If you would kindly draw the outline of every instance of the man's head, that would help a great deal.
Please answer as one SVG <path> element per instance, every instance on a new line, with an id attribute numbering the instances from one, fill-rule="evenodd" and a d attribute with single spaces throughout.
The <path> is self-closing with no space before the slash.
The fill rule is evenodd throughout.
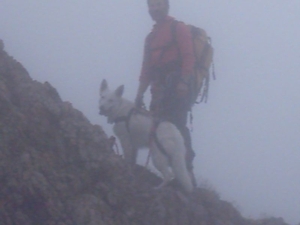
<path id="1" fill-rule="evenodd" d="M 169 0 L 147 0 L 149 13 L 151 17 L 154 21 L 159 22 L 163 20 L 167 17 L 169 9 Z"/>

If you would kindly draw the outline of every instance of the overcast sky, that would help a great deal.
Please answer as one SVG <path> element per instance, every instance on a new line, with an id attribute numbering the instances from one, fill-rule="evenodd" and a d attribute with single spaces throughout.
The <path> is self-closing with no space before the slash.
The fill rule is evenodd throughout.
<path id="1" fill-rule="evenodd" d="M 223 199 L 234 203 L 245 216 L 258 218 L 263 215 L 283 217 L 290 224 L 300 223 L 300 88 L 299 74 L 300 70 L 300 0 L 212 0 L 170 0 L 171 7 L 170 14 L 178 19 L 204 28 L 212 38 L 215 51 L 215 61 L 217 80 L 211 81 L 209 103 L 194 107 L 193 143 L 197 156 L 195 160 L 196 176 L 210 183 Z M 0 39 L 4 40 L 7 51 L 27 68 L 32 78 L 42 82 L 49 81 L 59 92 L 63 100 L 69 101 L 86 115 L 92 123 L 102 125 L 110 135 L 111 131 L 104 118 L 99 116 L 97 107 L 99 86 L 102 79 L 106 78 L 112 88 L 125 83 L 125 96 L 133 100 L 137 88 L 142 56 L 144 38 L 151 28 L 153 24 L 147 12 L 146 1 L 123 0 L 119 1 L 89 0 L 82 1 L 76 0 L 0 0 Z"/>

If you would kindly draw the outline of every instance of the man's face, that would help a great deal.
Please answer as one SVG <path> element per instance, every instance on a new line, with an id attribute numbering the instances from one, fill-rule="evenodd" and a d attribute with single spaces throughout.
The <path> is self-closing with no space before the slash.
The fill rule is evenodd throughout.
<path id="1" fill-rule="evenodd" d="M 168 6 L 165 0 L 148 0 L 148 7 L 149 13 L 151 17 L 154 21 L 158 22 L 164 19 L 168 14 Z"/>

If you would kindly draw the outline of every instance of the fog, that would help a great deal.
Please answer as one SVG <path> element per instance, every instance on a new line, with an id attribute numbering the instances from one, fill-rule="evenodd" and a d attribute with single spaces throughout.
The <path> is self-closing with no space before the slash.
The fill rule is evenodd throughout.
<path id="1" fill-rule="evenodd" d="M 220 1 L 170 0 L 170 15 L 178 19 L 204 28 L 212 38 L 215 54 L 214 60 L 217 79 L 211 82 L 208 103 L 194 106 L 193 139 L 193 145 L 197 155 L 194 162 L 196 175 L 199 181 L 215 189 L 223 199 L 234 203 L 244 216 L 255 218 L 266 216 L 283 217 L 288 223 L 295 224 L 300 222 L 300 103 L 300 78 L 300 43 L 300 0 L 284 0 Z M 48 81 L 56 88 L 64 101 L 68 101 L 85 114 L 92 123 L 102 125 L 107 132 L 111 134 L 110 125 L 106 124 L 105 118 L 99 116 L 97 107 L 99 86 L 102 79 L 106 78 L 112 88 L 124 84 L 126 97 L 133 100 L 136 92 L 141 65 L 144 38 L 151 29 L 153 24 L 147 12 L 146 1 L 121 0 L 117 1 L 89 0 L 85 1 L 65 0 L 38 1 L 34 0 L 0 0 L 0 38 L 4 41 L 6 51 L 25 66 L 33 79 L 43 82 Z"/>

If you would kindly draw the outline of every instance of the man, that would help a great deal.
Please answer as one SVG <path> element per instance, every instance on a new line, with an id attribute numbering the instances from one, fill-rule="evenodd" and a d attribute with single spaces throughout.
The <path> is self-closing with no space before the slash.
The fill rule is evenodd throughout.
<path id="1" fill-rule="evenodd" d="M 172 122 L 178 127 L 184 138 L 187 149 L 186 159 L 188 168 L 191 173 L 193 168 L 192 161 L 195 155 L 191 145 L 191 138 L 189 130 L 186 126 L 188 114 L 191 105 L 190 96 L 190 79 L 194 72 L 195 59 L 191 34 L 189 29 L 183 22 L 175 22 L 175 19 L 168 15 L 169 7 L 169 0 L 147 0 L 149 13 L 152 19 L 156 22 L 151 32 L 147 37 L 145 41 L 144 58 L 142 66 L 138 91 L 136 98 L 136 106 L 139 107 L 143 104 L 143 96 L 149 85 L 150 86 L 151 96 L 150 110 L 155 117 Z"/>

